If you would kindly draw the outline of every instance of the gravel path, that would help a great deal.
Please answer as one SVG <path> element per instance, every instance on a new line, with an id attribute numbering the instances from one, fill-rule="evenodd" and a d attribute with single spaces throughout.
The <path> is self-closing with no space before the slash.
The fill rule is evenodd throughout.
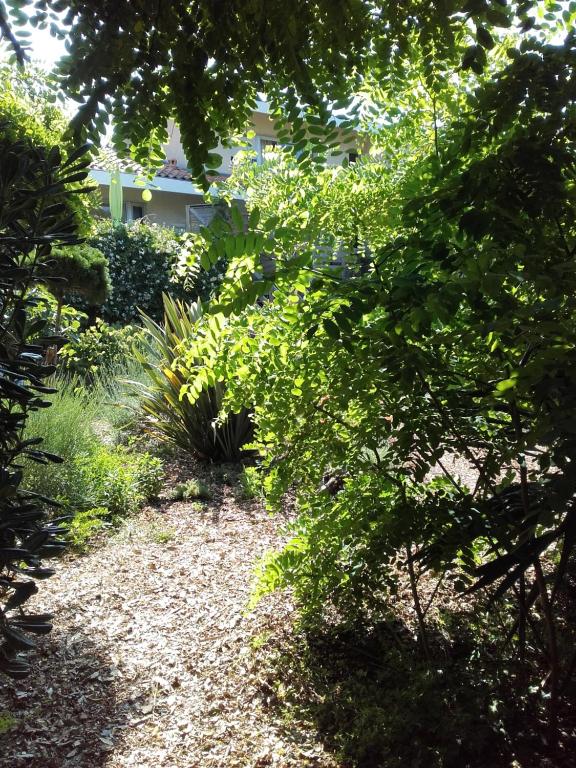
<path id="1" fill-rule="evenodd" d="M 303 766 L 334 766 L 304 723 L 287 728 L 266 709 L 264 688 L 259 678 L 256 650 L 267 633 L 290 623 L 291 607 L 285 596 L 268 597 L 250 616 L 245 614 L 255 558 L 279 542 L 277 519 L 270 518 L 255 502 L 236 502 L 231 487 L 217 486 L 214 500 L 206 504 L 165 502 L 156 509 L 147 509 L 88 554 L 58 563 L 57 575 L 42 585 L 34 607 L 55 612 L 55 628 L 51 635 L 41 640 L 33 674 L 24 682 L 0 681 L 0 714 L 7 711 L 17 718 L 14 727 L 0 738 L 0 765 L 15 768 L 116 768 L 135 766 L 139 768 Z"/>

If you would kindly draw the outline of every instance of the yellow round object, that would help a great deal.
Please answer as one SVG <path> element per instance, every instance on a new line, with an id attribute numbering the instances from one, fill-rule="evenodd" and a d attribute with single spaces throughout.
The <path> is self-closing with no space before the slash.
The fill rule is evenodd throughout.
<path id="1" fill-rule="evenodd" d="M 142 191 L 142 197 L 143 201 L 148 202 L 152 199 L 152 194 L 150 190 L 146 189 Z"/>

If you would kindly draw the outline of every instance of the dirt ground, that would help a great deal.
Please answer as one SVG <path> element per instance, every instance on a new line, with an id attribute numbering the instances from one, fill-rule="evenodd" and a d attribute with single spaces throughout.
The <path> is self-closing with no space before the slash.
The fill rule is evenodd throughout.
<path id="1" fill-rule="evenodd" d="M 127 521 L 120 530 L 108 536 L 87 554 L 59 561 L 56 575 L 42 585 L 32 607 L 55 614 L 53 633 L 40 641 L 32 675 L 26 680 L 0 682 L 0 712 L 16 719 L 9 731 L 0 737 L 0 765 L 15 768 L 159 768 L 297 766 L 334 766 L 307 724 L 291 723 L 289 729 L 267 709 L 255 656 L 263 638 L 281 623 L 290 626 L 292 608 L 286 596 L 276 595 L 265 599 L 253 613 L 246 614 L 255 561 L 269 548 L 279 543 L 281 520 L 269 516 L 256 501 L 238 501 L 233 487 L 213 482 L 214 499 L 207 502 L 161 502 Z"/>

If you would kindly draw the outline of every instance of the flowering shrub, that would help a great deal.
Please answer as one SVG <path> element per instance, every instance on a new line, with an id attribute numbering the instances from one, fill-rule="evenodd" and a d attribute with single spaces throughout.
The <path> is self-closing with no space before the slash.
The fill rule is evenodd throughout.
<path id="1" fill-rule="evenodd" d="M 139 221 L 126 224 L 105 220 L 98 223 L 96 231 L 90 242 L 108 257 L 112 292 L 102 309 L 103 318 L 109 322 L 129 323 L 137 318 L 139 308 L 155 319 L 162 319 L 162 293 L 168 291 L 172 270 L 181 249 L 180 239 L 171 229 L 143 221 Z"/>

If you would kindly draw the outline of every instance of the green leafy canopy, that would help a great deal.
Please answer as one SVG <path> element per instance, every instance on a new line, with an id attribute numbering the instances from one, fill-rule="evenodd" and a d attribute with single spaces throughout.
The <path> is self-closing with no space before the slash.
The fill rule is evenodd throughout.
<path id="1" fill-rule="evenodd" d="M 53 34 L 66 39 L 68 51 L 58 68 L 63 91 L 80 104 L 72 127 L 75 134 L 96 138 L 113 119 L 116 146 L 122 153 L 131 145 L 135 159 L 158 164 L 162 159 L 161 145 L 166 139 L 167 119 L 175 117 L 181 127 L 183 144 L 196 178 L 204 180 L 204 169 L 212 164 L 210 153 L 219 140 L 242 134 L 260 93 L 266 93 L 280 125 L 295 136 L 308 124 L 312 153 L 320 151 L 335 129 L 330 110 L 350 107 L 350 99 L 360 87 L 362 75 L 373 71 L 382 87 L 392 94 L 403 80 L 405 68 L 417 56 L 423 56 L 423 75 L 429 88 L 438 78 L 434 73 L 437 63 L 463 67 L 479 73 L 484 69 L 487 55 L 503 32 L 516 25 L 524 29 L 534 25 L 533 10 L 537 3 L 530 0 L 511 2 L 476 0 L 413 0 L 401 4 L 360 0 L 258 0 L 215 3 L 204 0 L 152 3 L 141 0 L 94 0 L 80 4 L 57 0 L 11 0 L 0 11 L 0 19 L 18 57 L 25 52 L 16 35 L 28 33 L 27 26 L 49 27 Z"/>

